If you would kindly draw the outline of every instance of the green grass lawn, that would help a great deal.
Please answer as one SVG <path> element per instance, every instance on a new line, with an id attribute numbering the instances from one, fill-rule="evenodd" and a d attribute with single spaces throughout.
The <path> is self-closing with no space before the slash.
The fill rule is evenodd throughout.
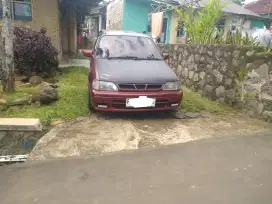
<path id="1" fill-rule="evenodd" d="M 212 113 L 220 113 L 234 111 L 234 109 L 228 105 L 227 104 L 223 104 L 215 101 L 212 101 L 207 98 L 203 97 L 199 94 L 192 91 L 185 87 L 183 87 L 183 99 L 182 103 L 181 108 L 182 109 L 189 112 L 197 112 L 206 111 Z"/>
<path id="2" fill-rule="evenodd" d="M 88 90 L 87 85 L 88 81 L 87 72 L 88 72 L 86 68 L 78 67 L 70 67 L 64 69 L 64 73 L 59 78 L 59 84 L 60 86 L 59 90 L 60 100 L 53 104 L 45 106 L 37 107 L 30 105 L 31 106 L 26 106 L 21 109 L 10 109 L 0 112 L 2 117 L 17 117 L 36 118 L 40 118 L 44 124 L 49 124 L 53 120 L 65 120 L 77 118 L 77 117 L 87 115 L 89 112 L 87 106 L 88 94 L 87 96 Z M 182 106 L 181 108 L 187 111 L 194 112 L 205 111 L 214 113 L 217 112 L 232 111 L 233 109 L 226 105 L 218 103 L 202 97 L 198 94 L 193 92 L 186 88 L 184 88 L 184 94 Z M 8 102 L 17 98 L 27 97 L 31 94 L 39 91 L 39 88 L 21 88 L 17 87 L 16 93 L 4 97 Z"/>
<path id="3" fill-rule="evenodd" d="M 64 74 L 59 77 L 59 90 L 60 100 L 53 104 L 45 106 L 38 107 L 32 106 L 26 106 L 21 109 L 17 110 L 9 109 L 3 112 L 4 117 L 19 117 L 36 118 L 40 118 L 44 124 L 49 124 L 53 120 L 60 119 L 64 120 L 76 118 L 76 117 L 88 114 L 87 102 L 88 94 L 87 96 L 88 91 L 87 82 L 88 79 L 87 74 L 88 72 L 86 68 L 78 67 L 69 67 L 64 70 Z M 33 88 L 25 88 L 23 89 L 19 89 L 16 93 L 9 95 L 11 96 L 6 97 L 7 101 L 16 98 L 21 97 L 27 93 L 35 93 L 37 89 Z"/>

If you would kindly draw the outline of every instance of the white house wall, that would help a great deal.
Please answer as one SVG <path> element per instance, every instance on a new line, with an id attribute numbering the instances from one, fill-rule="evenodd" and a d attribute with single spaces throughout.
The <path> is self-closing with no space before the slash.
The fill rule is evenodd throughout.
<path id="1" fill-rule="evenodd" d="M 249 31 L 250 29 L 251 21 L 249 20 L 244 20 L 244 17 L 236 16 L 231 15 L 231 16 L 226 17 L 224 28 L 224 34 L 225 34 L 230 30 L 233 25 L 234 25 L 239 29 L 240 29 L 244 31 Z"/>
<path id="2" fill-rule="evenodd" d="M 116 0 L 112 2 L 107 6 L 107 12 L 106 29 L 109 30 L 120 30 L 122 29 L 123 19 L 123 10 L 124 0 Z"/>

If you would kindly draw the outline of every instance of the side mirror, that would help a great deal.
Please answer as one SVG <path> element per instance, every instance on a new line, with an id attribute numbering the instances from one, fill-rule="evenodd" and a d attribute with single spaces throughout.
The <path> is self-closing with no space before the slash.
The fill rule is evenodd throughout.
<path id="1" fill-rule="evenodd" d="M 170 56 L 168 52 L 163 52 L 162 55 L 164 60 L 168 60 Z"/>
<path id="2" fill-rule="evenodd" d="M 81 50 L 81 51 L 85 57 L 92 57 L 93 53 L 93 51 L 91 50 Z"/>
<path id="3" fill-rule="evenodd" d="M 97 56 L 101 56 L 103 54 L 103 50 L 102 49 L 98 47 L 96 50 L 96 54 Z"/>

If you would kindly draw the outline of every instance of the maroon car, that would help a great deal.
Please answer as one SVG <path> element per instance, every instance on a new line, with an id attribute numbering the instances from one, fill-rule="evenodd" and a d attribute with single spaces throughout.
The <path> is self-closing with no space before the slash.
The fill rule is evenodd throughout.
<path id="1" fill-rule="evenodd" d="M 165 62 L 159 49 L 150 37 L 144 34 L 132 32 L 120 31 L 103 31 L 98 37 L 93 50 L 83 50 L 83 54 L 91 59 L 89 75 L 89 109 L 94 109 L 100 111 L 152 111 L 173 110 L 179 108 L 182 98 L 182 93 L 180 81 L 174 72 Z"/>

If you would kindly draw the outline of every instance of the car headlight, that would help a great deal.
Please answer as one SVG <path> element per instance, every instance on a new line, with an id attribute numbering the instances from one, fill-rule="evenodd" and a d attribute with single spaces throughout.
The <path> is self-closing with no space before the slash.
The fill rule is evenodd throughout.
<path id="1" fill-rule="evenodd" d="M 92 84 L 92 88 L 95 90 L 106 91 L 118 91 L 118 87 L 113 83 L 112 82 L 108 82 L 102 81 L 94 80 Z"/>
<path id="2" fill-rule="evenodd" d="M 181 88 L 181 86 L 180 81 L 175 81 L 177 82 L 169 82 L 163 85 L 163 90 L 180 90 Z"/>

